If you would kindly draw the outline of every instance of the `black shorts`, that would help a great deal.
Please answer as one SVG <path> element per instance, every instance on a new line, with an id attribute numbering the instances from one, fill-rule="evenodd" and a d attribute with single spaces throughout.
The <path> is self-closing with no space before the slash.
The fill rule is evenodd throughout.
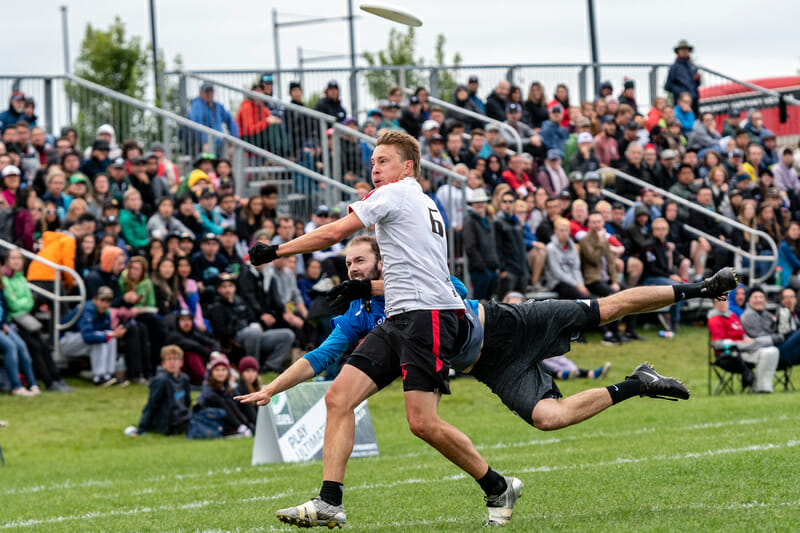
<path id="1" fill-rule="evenodd" d="M 397 376 L 402 376 L 404 391 L 416 390 L 449 394 L 449 383 L 450 359 L 454 352 L 459 321 L 463 319 L 464 311 L 446 310 L 418 310 L 392 316 L 371 331 L 353 352 L 347 363 L 366 373 L 375 383 L 379 390 L 389 385 Z"/>
<path id="2" fill-rule="evenodd" d="M 542 398 L 549 397 L 557 398 L 562 396 L 553 380 L 553 376 L 540 362 L 547 358 L 565 354 L 570 351 L 570 341 L 585 329 L 599 325 L 600 319 L 599 307 L 596 300 L 549 300 L 539 302 L 531 301 L 521 304 L 504 304 L 491 301 L 484 305 L 485 316 L 483 348 L 479 359 L 470 373 L 490 387 L 513 412 L 532 425 L 532 409 Z"/>

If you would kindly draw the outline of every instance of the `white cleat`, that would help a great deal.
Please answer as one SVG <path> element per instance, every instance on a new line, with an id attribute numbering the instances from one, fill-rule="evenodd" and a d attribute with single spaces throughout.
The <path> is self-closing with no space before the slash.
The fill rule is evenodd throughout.
<path id="1" fill-rule="evenodd" d="M 522 481 L 514 477 L 504 477 L 507 487 L 503 493 L 497 496 L 485 497 L 489 513 L 489 518 L 486 525 L 493 525 L 502 526 L 508 524 L 512 517 L 513 511 L 513 507 L 517 499 L 521 497 L 523 485 Z"/>
<path id="2" fill-rule="evenodd" d="M 330 505 L 317 497 L 299 506 L 276 511 L 276 517 L 282 522 L 299 527 L 306 528 L 321 526 L 326 526 L 330 529 L 336 527 L 340 528 L 346 523 L 346 517 L 344 509 L 342 505 L 336 506 Z"/>

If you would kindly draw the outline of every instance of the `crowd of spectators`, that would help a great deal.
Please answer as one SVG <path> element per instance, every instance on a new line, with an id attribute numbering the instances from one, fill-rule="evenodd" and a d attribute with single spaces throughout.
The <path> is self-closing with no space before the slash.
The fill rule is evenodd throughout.
<path id="1" fill-rule="evenodd" d="M 671 284 L 702 278 L 710 270 L 733 264 L 746 276 L 750 261 L 686 229 L 688 224 L 720 240 L 766 256 L 771 251 L 764 239 L 730 226 L 723 216 L 769 234 L 780 246 L 780 268 L 774 282 L 796 290 L 800 288 L 800 158 L 793 148 L 778 145 L 759 110 L 731 111 L 720 129 L 715 115 L 698 112 L 696 73 L 687 43 L 679 43 L 663 97 L 656 97 L 646 116 L 640 114 L 634 81 L 625 79 L 618 95 L 607 80 L 594 100 L 574 104 L 566 84 L 557 85 L 550 100 L 542 83 L 532 82 L 524 99 L 522 88 L 501 80 L 484 100 L 479 97 L 480 80 L 473 75 L 453 93 L 455 106 L 502 122 L 520 135 L 524 149 L 517 153 L 507 128 L 431 104 L 423 86 L 405 100 L 402 89 L 394 86 L 361 123 L 342 106 L 336 81 L 329 82 L 315 109 L 372 138 L 385 130 L 404 130 L 419 138 L 424 160 L 463 176 L 464 182 L 446 179 L 442 172 L 425 170 L 419 180 L 455 234 L 456 254 L 466 256 L 474 298 L 502 298 L 510 292 L 553 293 L 560 298 L 603 296 L 640 284 Z M 247 249 L 256 241 L 282 243 L 339 217 L 339 206 L 318 205 L 310 221 L 278 214 L 278 188 L 269 184 L 247 198 L 235 194 L 231 162 L 215 153 L 199 153 L 188 172 L 179 172 L 159 142 L 143 148 L 135 139 L 117 143 L 113 124 L 98 127 L 96 138 L 79 140 L 75 129 L 67 128 L 49 142 L 23 95 L 13 93 L 4 121 L 0 154 L 0 237 L 54 262 L 74 268 L 85 281 L 90 300 L 71 329 L 55 340 L 66 356 L 89 355 L 93 382 L 99 386 L 147 382 L 158 374 L 164 340 L 182 349 L 184 370 L 194 385 L 208 379 L 215 353 L 225 352 L 234 368 L 244 356 L 253 356 L 258 370 L 280 372 L 291 360 L 292 349 L 315 347 L 327 333 L 332 311 L 323 298 L 326 289 L 346 276 L 341 246 L 256 267 L 247 260 Z M 25 396 L 38 394 L 37 379 L 51 390 L 69 390 L 37 332 L 44 327 L 34 316 L 47 302 L 31 296 L 26 281 L 52 291 L 55 271 L 12 252 L 4 261 L 1 349 L 13 394 Z M 204 85 L 191 106 L 190 118 L 307 165 L 317 165 L 321 151 L 317 122 L 293 108 L 249 98 L 234 115 L 213 99 L 213 85 Z M 363 197 L 370 191 L 370 143 L 344 137 L 341 144 L 342 177 Z M 606 169 L 620 170 L 696 204 L 702 213 L 612 176 Z M 633 319 L 603 327 L 604 344 L 640 339 Z M 665 330 L 679 331 L 680 305 L 658 316 Z M 267 72 L 252 89 L 272 96 L 273 79 Z M 303 106 L 302 86 L 294 81 L 289 86 L 292 104 Z M 630 206 L 605 200 L 602 186 L 634 203 Z M 124 352 L 125 374 L 116 371 L 119 350 Z M 74 279 L 65 278 L 64 291 L 75 291 Z M 756 263 L 756 273 L 763 273 L 765 263 Z"/>

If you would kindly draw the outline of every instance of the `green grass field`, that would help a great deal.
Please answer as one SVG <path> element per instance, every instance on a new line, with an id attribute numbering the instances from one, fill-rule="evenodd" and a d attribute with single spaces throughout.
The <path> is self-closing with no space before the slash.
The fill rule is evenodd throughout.
<path id="1" fill-rule="evenodd" d="M 640 362 L 648 359 L 661 373 L 679 376 L 693 392 L 692 400 L 676 403 L 646 398 L 631 399 L 584 423 L 551 433 L 536 431 L 509 412 L 487 388 L 474 380 L 460 379 L 452 382 L 453 395 L 442 400 L 440 414 L 467 433 L 494 469 L 520 477 L 526 485 L 508 531 L 556 530 L 577 531 L 797 531 L 800 527 L 800 497 L 797 492 L 800 439 L 798 430 L 800 393 L 708 397 L 706 386 L 706 329 L 686 328 L 675 340 L 660 339 L 651 331 L 642 332 L 650 340 L 617 348 L 600 346 L 597 337 L 573 349 L 572 357 L 586 368 L 610 360 L 614 367 L 600 386 L 620 381 Z M 0 397 L 0 417 L 11 424 L 0 431 L 7 466 L 0 469 L 0 531 L 289 531 L 274 518 L 274 509 L 302 503 L 317 493 L 321 480 L 321 462 L 250 467 L 252 439 L 198 441 L 149 435 L 134 439 L 123 436 L 123 427 L 136 423 L 147 395 L 144 386 L 102 390 L 81 385 L 73 395 L 47 394 L 34 398 Z M 346 528 L 353 531 L 469 531 L 482 527 L 487 515 L 479 486 L 407 431 L 400 386 L 396 383 L 369 403 L 381 456 L 350 461 L 345 488 Z M 567 395 L 599 383 L 580 380 L 559 384 Z"/>

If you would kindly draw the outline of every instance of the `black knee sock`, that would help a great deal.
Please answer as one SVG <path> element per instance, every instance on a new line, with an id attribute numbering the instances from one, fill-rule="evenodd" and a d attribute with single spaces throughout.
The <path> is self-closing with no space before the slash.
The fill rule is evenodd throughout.
<path id="1" fill-rule="evenodd" d="M 323 481 L 323 483 L 320 492 L 320 498 L 325 502 L 331 505 L 338 506 L 342 504 L 343 484 L 333 481 Z"/>
<path id="2" fill-rule="evenodd" d="M 641 382 L 637 379 L 626 379 L 625 381 L 606 387 L 611 396 L 612 404 L 616 404 L 622 401 L 640 394 Z"/>
<path id="3" fill-rule="evenodd" d="M 695 283 L 677 284 L 672 286 L 674 291 L 675 302 L 681 301 L 694 298 L 708 297 L 707 293 L 707 289 L 701 289 L 702 282 Z"/>
<path id="4" fill-rule="evenodd" d="M 585 369 L 581 369 L 579 368 L 577 373 L 576 376 L 576 377 L 583 378 L 588 377 L 589 373 L 589 371 Z"/>
<path id="5" fill-rule="evenodd" d="M 495 496 L 501 494 L 506 490 L 507 486 L 505 479 L 490 467 L 487 472 L 482 478 L 477 480 L 478 483 L 487 496 Z"/>

